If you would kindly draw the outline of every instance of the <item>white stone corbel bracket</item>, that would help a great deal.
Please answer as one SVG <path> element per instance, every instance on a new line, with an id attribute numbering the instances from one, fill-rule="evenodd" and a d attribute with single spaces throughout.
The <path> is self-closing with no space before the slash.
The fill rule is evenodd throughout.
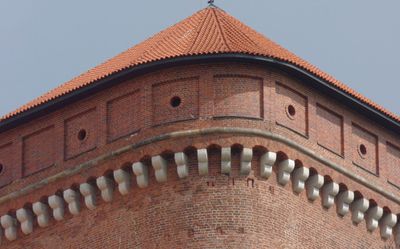
<path id="1" fill-rule="evenodd" d="M 177 166 L 177 173 L 180 179 L 188 177 L 189 175 L 188 159 L 186 154 L 183 152 L 177 152 L 179 153 L 175 153 L 174 156 L 175 162 Z"/>
<path id="2" fill-rule="evenodd" d="M 277 154 L 274 152 L 266 152 L 260 159 L 260 176 L 264 178 L 268 178 L 271 176 L 273 168 L 273 166 L 275 163 L 277 158 Z"/>
<path id="3" fill-rule="evenodd" d="M 199 175 L 202 176 L 208 175 L 208 156 L 207 149 L 198 149 L 197 152 L 198 163 L 198 167 Z"/>
<path id="4" fill-rule="evenodd" d="M 354 201 L 351 206 L 352 216 L 352 220 L 355 224 L 359 224 L 364 218 L 364 215 L 367 210 L 368 210 L 369 206 L 369 202 L 368 200 L 364 198 L 360 198 L 360 199 Z"/>
<path id="5" fill-rule="evenodd" d="M 102 199 L 106 202 L 111 202 L 113 198 L 113 194 L 114 188 L 113 180 L 108 177 L 104 176 L 103 176 L 96 178 L 96 184 L 100 191 Z"/>
<path id="6" fill-rule="evenodd" d="M 334 205 L 335 197 L 339 192 L 339 184 L 338 184 L 334 182 L 329 182 L 322 187 L 322 203 L 323 207 L 328 208 L 328 209 L 332 207 Z"/>
<path id="7" fill-rule="evenodd" d="M 78 215 L 80 212 L 80 205 L 79 196 L 80 196 L 79 192 L 75 191 L 71 189 L 68 189 L 64 191 L 63 194 L 64 199 L 68 205 L 68 209 L 71 214 L 74 215 Z"/>
<path id="8" fill-rule="evenodd" d="M 90 210 L 92 210 L 96 208 L 96 195 L 94 186 L 88 183 L 82 183 L 80 186 L 80 192 L 84 198 L 84 200 L 86 207 Z"/>
<path id="9" fill-rule="evenodd" d="M 308 180 L 306 182 L 306 186 L 307 196 L 309 200 L 314 201 L 319 197 L 319 192 L 324 183 L 324 177 L 318 174 L 316 174 L 311 176 L 310 176 Z"/>
<path id="10" fill-rule="evenodd" d="M 279 163 L 278 168 L 278 183 L 283 186 L 284 186 L 289 182 L 291 173 L 294 169 L 295 165 L 295 161 L 294 161 L 290 159 L 286 159 Z"/>
<path id="11" fill-rule="evenodd" d="M 344 216 L 349 212 L 350 208 L 350 204 L 353 202 L 354 198 L 354 192 L 349 190 L 346 190 L 338 194 L 337 199 L 337 213 L 342 216 Z"/>
<path id="12" fill-rule="evenodd" d="M 222 148 L 221 151 L 221 173 L 224 174 L 230 174 L 231 170 L 231 148 L 229 147 L 225 148 Z"/>
<path id="13" fill-rule="evenodd" d="M 21 208 L 16 211 L 16 216 L 21 226 L 21 229 L 24 234 L 27 235 L 33 232 L 33 215 L 31 210 L 25 208 Z"/>
<path id="14" fill-rule="evenodd" d="M 242 175 L 246 175 L 250 174 L 251 170 L 251 164 L 253 156 L 253 150 L 249 148 L 243 148 L 240 158 L 241 163 L 240 164 L 240 172 Z"/>
<path id="15" fill-rule="evenodd" d="M 378 206 L 373 206 L 375 207 L 370 207 L 367 211 L 365 216 L 367 229 L 368 231 L 372 232 L 378 227 L 379 223 L 379 221 L 383 215 L 383 208 L 382 208 Z"/>
<path id="16" fill-rule="evenodd" d="M 57 195 L 53 195 L 49 197 L 48 198 L 48 202 L 50 207 L 53 211 L 53 216 L 55 220 L 60 221 L 64 219 L 64 214 L 65 210 L 64 203 L 63 199 L 61 197 Z"/>
<path id="17" fill-rule="evenodd" d="M 16 229 L 17 224 L 17 220 L 11 216 L 7 214 L 8 215 L 4 215 L 0 218 L 0 222 L 2 226 L 4 229 L 4 234 L 7 240 L 12 241 L 16 239 L 17 237 L 17 227 Z"/>
<path id="18" fill-rule="evenodd" d="M 167 161 L 162 157 L 158 155 L 151 158 L 152 165 L 154 170 L 155 170 L 155 175 L 157 182 L 166 182 L 167 180 Z"/>
<path id="19" fill-rule="evenodd" d="M 39 226 L 42 227 L 47 227 L 49 224 L 49 209 L 47 205 L 41 202 L 37 202 L 32 205 L 32 207 L 33 211 L 37 217 L 37 221 Z"/>
<path id="20" fill-rule="evenodd" d="M 141 162 L 137 162 L 132 165 L 133 174 L 134 173 L 136 177 L 137 186 L 138 184 L 139 188 L 146 188 L 148 185 L 148 167 Z"/>
<path id="21" fill-rule="evenodd" d="M 385 240 L 390 238 L 393 232 L 393 227 L 396 225 L 397 221 L 397 217 L 395 214 L 391 213 L 386 213 L 380 221 L 380 233 L 382 238 L 385 239 Z"/>
<path id="22" fill-rule="evenodd" d="M 131 178 L 129 173 L 122 169 L 118 169 L 113 172 L 114 178 L 116 182 L 118 185 L 118 189 L 121 194 L 122 195 L 126 195 L 129 193 L 131 185 Z"/>
<path id="23" fill-rule="evenodd" d="M 309 175 L 309 169 L 305 167 L 300 167 L 294 170 L 292 179 L 293 183 L 293 191 L 296 193 L 301 193 L 305 188 L 305 181 L 308 179 Z"/>

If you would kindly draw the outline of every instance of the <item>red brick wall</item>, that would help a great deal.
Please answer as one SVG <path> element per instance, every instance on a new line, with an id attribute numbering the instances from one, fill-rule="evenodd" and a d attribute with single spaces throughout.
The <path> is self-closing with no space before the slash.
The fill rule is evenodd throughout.
<path id="1" fill-rule="evenodd" d="M 250 64 L 225 63 L 176 67 L 155 72 L 135 78 L 16 128 L 0 135 L 0 162 L 3 166 L 3 171 L 0 175 L 0 196 L 6 195 L 111 151 L 169 132 L 214 127 L 241 127 L 269 131 L 287 138 L 338 164 L 398 197 L 399 185 L 396 176 L 399 171 L 400 154 L 394 150 L 400 146 L 399 136 L 389 131 L 359 114 L 308 87 L 306 82 L 302 82 L 280 71 Z M 73 244 L 72 248 L 86 247 L 91 242 L 114 246 L 122 242 L 122 248 L 133 245 L 139 248 L 151 248 L 163 240 L 166 248 L 184 248 L 191 242 L 194 248 L 201 248 L 202 243 L 214 243 L 209 248 L 217 248 L 232 243 L 233 248 L 256 247 L 253 243 L 272 243 L 270 248 L 297 248 L 300 243 L 309 243 L 317 248 L 351 245 L 357 248 L 383 248 L 378 235 L 368 234 L 363 225 L 353 226 L 347 218 L 338 218 L 334 212 L 324 210 L 318 205 L 311 204 L 301 196 L 296 196 L 287 189 L 275 188 L 273 182 L 255 181 L 255 188 L 248 188 L 246 178 L 231 187 L 221 184 L 230 180 L 217 176 L 217 188 L 202 190 L 212 178 L 177 181 L 177 176 L 173 175 L 171 182 L 135 193 L 128 198 L 120 197 L 111 204 L 105 204 L 93 213 L 84 211 L 83 215 L 53 225 L 48 230 L 44 229 L 35 236 L 26 236 L 19 242 L 9 242 L 10 249 L 23 245 L 41 249 L 47 243 L 60 243 L 58 238 L 63 230 L 67 234 L 65 244 Z M 16 209 L 71 186 L 101 175 L 110 168 L 107 164 L 98 171 L 81 173 L 76 177 L 61 180 L 11 201 L 0 204 L 0 215 L 10 212 L 14 215 Z M 319 172 L 332 178 L 395 212 L 399 212 L 398 204 L 324 166 L 319 166 Z M 175 140 L 152 145 L 151 153 L 139 149 L 136 155 L 124 161 L 120 159 L 110 169 L 114 169 L 128 162 L 137 161 L 146 155 L 151 156 L 163 152 L 178 151 L 183 145 L 190 146 L 195 140 Z M 288 152 L 292 150 L 292 156 L 308 167 L 318 167 L 307 156 L 297 152 L 286 146 L 263 140 L 263 145 L 269 150 Z M 203 145 L 222 144 L 222 136 L 204 138 Z M 128 222 L 146 227 L 143 231 L 136 227 L 119 236 L 111 234 L 133 225 Z M 214 165 L 209 174 L 218 174 L 218 155 L 211 155 Z M 238 136 L 224 137 L 228 146 L 241 142 Z M 171 104 L 172 97 L 180 97 L 181 104 L 174 108 Z M 360 157 L 360 145 L 365 145 L 367 154 Z M 203 205 L 206 217 L 195 214 Z M 158 211 L 162 216 L 159 221 L 151 223 Z M 100 227 L 93 233 L 88 232 L 94 223 Z M 75 236 L 83 236 L 80 242 L 71 242 Z M 263 139 L 252 137 L 253 146 Z M 207 216 L 213 210 L 228 210 Z M 238 202 L 241 210 L 233 211 Z M 327 229 L 320 229 L 326 225 L 335 230 Z M 84 129 L 86 135 L 81 139 L 81 133 Z M 306 209 L 306 215 L 299 214 Z M 230 225 L 224 220 L 231 220 Z M 273 195 L 278 191 L 280 196 Z"/>

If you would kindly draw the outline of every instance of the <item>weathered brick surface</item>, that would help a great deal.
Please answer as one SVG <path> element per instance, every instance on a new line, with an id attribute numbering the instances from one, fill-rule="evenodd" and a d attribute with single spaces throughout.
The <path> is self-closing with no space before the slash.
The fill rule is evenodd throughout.
<path id="1" fill-rule="evenodd" d="M 351 223 L 350 216 L 338 217 L 334 207 L 328 210 L 321 208 L 320 199 L 312 203 L 307 200 L 304 193 L 297 196 L 291 191 L 291 183 L 283 188 L 276 183 L 276 175 L 267 180 L 260 179 L 258 159 L 263 151 L 275 151 L 292 159 L 351 190 L 355 191 L 396 213 L 400 212 L 398 204 L 321 163 L 314 160 L 285 144 L 259 137 L 229 134 L 216 134 L 205 136 L 163 140 L 111 158 L 75 175 L 61 179 L 20 197 L 0 204 L 0 216 L 8 212 L 15 216 L 15 210 L 68 188 L 73 187 L 119 168 L 141 160 L 148 164 L 151 156 L 163 154 L 169 161 L 168 183 L 162 184 L 156 183 L 152 171 L 150 188 L 138 190 L 134 179 L 132 193 L 123 197 L 116 193 L 113 203 L 100 202 L 95 212 L 84 208 L 81 216 L 73 217 L 68 213 L 65 221 L 54 222 L 47 228 L 36 228 L 33 234 L 25 236 L 20 233 L 17 242 L 3 242 L 5 248 L 150 248 L 384 248 L 391 245 L 392 241 L 381 241 L 378 230 L 371 234 L 365 230 L 365 221 L 356 226 Z M 394 149 L 400 146 L 399 136 L 326 96 L 308 87 L 307 83 L 274 69 L 250 64 L 221 63 L 175 67 L 161 70 L 135 78 L 72 104 L 0 135 L 0 163 L 5 167 L 0 177 L 0 195 L 4 196 L 36 182 L 110 152 L 169 132 L 220 127 L 248 128 L 269 131 L 287 138 L 398 196 L 398 163 L 400 154 Z M 255 150 L 253 173 L 247 178 L 239 177 L 239 152 L 243 146 Z M 172 152 L 185 151 L 191 156 L 190 178 L 178 180 Z M 194 148 L 207 148 L 211 151 L 209 177 L 198 177 Z M 220 147 L 233 147 L 233 175 L 229 177 L 220 175 Z M 178 96 L 182 103 L 176 108 L 171 107 L 171 98 Z M 360 145 L 366 146 L 367 155 L 359 156 Z M 79 132 L 85 130 L 86 136 L 79 141 Z M 290 115 L 289 105 L 295 107 L 295 115 Z M 43 133 L 45 138 L 35 139 Z"/>

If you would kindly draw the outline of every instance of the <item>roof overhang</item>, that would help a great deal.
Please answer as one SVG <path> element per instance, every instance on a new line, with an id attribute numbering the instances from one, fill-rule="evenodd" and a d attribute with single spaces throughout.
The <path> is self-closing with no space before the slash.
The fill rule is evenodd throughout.
<path id="1" fill-rule="evenodd" d="M 400 123 L 365 103 L 359 100 L 322 79 L 303 69 L 290 63 L 267 57 L 242 54 L 217 54 L 179 57 L 157 61 L 133 67 L 116 73 L 87 86 L 79 89 L 9 118 L 0 122 L 0 133 L 12 129 L 33 119 L 46 115 L 63 107 L 68 104 L 72 103 L 87 97 L 95 93 L 111 87 L 133 77 L 147 73 L 156 70 L 174 66 L 215 62 L 240 62 L 255 63 L 277 68 L 286 72 L 300 79 L 304 82 L 307 82 L 307 86 L 313 87 L 321 92 L 326 94 L 349 107 L 350 109 L 354 110 L 387 128 L 400 133 Z"/>

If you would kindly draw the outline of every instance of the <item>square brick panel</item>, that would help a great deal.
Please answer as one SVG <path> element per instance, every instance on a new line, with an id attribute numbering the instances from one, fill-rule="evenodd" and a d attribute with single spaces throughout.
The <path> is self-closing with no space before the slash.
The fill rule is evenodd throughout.
<path id="1" fill-rule="evenodd" d="M 91 150 L 96 148 L 98 140 L 98 122 L 96 109 L 92 109 L 87 111 L 70 118 L 65 121 L 65 158 L 68 159 L 75 157 L 83 153 Z"/>
<path id="2" fill-rule="evenodd" d="M 153 125 L 157 125 L 167 123 L 198 118 L 199 112 L 199 79 L 197 78 L 187 78 L 158 83 L 153 85 L 152 90 L 152 95 Z"/>
<path id="3" fill-rule="evenodd" d="M 277 99 L 274 101 L 277 124 L 297 133 L 304 136 L 308 136 L 308 101 L 307 97 L 293 89 L 287 86 L 277 82 L 276 85 L 276 89 Z"/>
<path id="4" fill-rule="evenodd" d="M 263 79 L 254 77 L 236 75 L 238 76 L 214 76 L 214 116 L 219 117 L 238 117 L 259 118 L 263 118 Z"/>
<path id="5" fill-rule="evenodd" d="M 343 117 L 329 109 L 318 104 L 317 107 L 317 140 L 319 145 L 338 155 L 343 156 Z"/>
<path id="6" fill-rule="evenodd" d="M 112 100 L 107 103 L 107 133 L 108 141 L 112 141 L 119 138 L 133 133 L 137 131 L 141 128 L 142 120 L 141 113 L 142 103 L 141 105 L 140 91 L 138 90 L 134 92 L 117 98 Z"/>
<path id="7" fill-rule="evenodd" d="M 50 126 L 31 134 L 24 137 L 23 140 L 23 175 L 27 176 L 37 172 L 54 165 L 55 159 L 55 141 L 54 126 Z"/>
<path id="8" fill-rule="evenodd" d="M 12 146 L 12 143 L 7 143 L 9 144 L 0 145 L 0 187 L 1 187 L 8 184 L 14 180 L 15 176 L 13 171 L 17 169 L 15 167 L 13 155 L 14 155 L 14 150 Z"/>
<path id="9" fill-rule="evenodd" d="M 358 125 L 354 124 L 352 126 L 352 142 L 351 147 L 352 145 L 351 151 L 353 163 L 357 166 L 373 174 L 378 175 L 379 171 L 378 170 L 378 139 L 376 135 L 368 131 L 364 128 Z"/>
<path id="10" fill-rule="evenodd" d="M 390 143 L 388 143 L 386 149 L 387 149 L 386 158 L 386 162 L 385 164 L 387 168 L 388 176 L 388 181 L 392 184 L 399 188 L 400 188 L 400 148 Z"/>

